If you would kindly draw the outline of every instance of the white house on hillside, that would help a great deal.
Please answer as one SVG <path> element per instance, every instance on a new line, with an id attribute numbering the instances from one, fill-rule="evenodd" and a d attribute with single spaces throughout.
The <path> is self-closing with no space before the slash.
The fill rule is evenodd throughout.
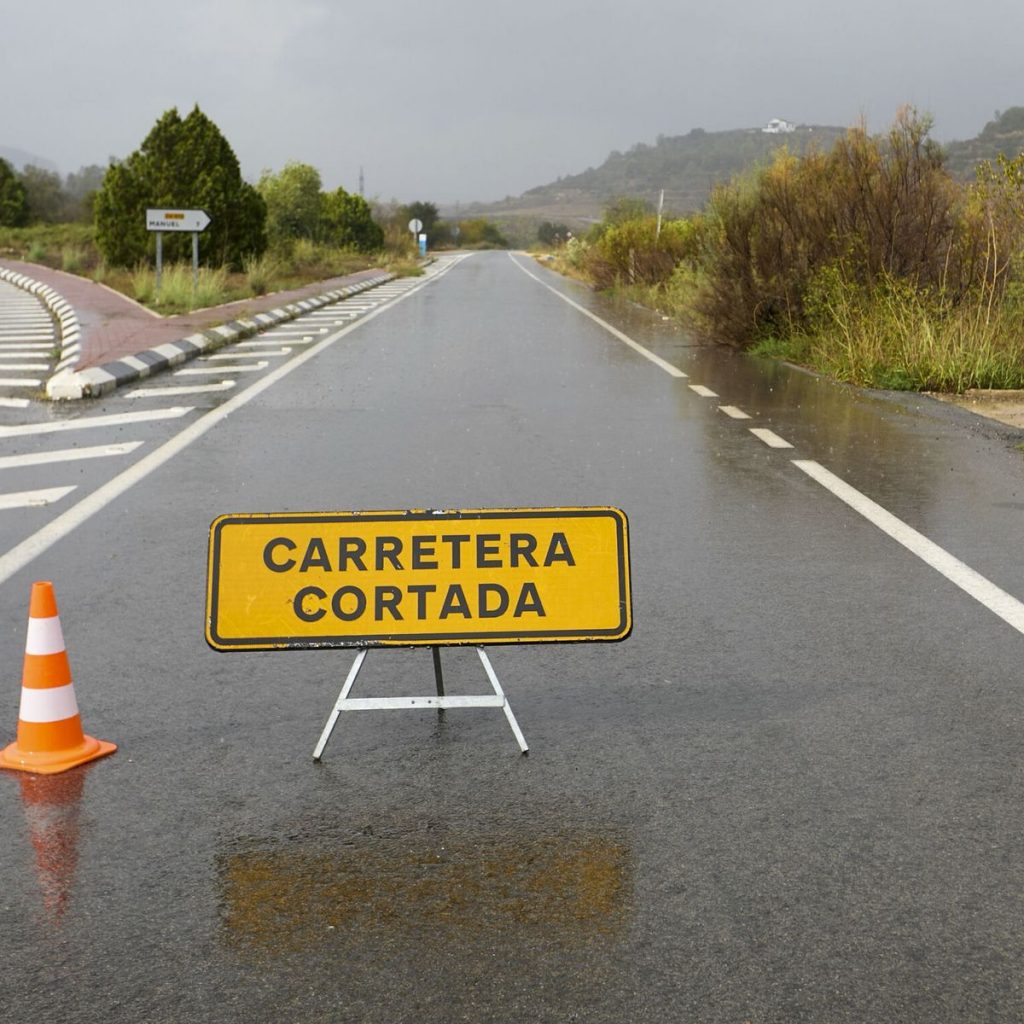
<path id="1" fill-rule="evenodd" d="M 761 129 L 763 133 L 776 134 L 784 134 L 791 133 L 796 131 L 796 125 L 783 119 L 773 118 Z"/>

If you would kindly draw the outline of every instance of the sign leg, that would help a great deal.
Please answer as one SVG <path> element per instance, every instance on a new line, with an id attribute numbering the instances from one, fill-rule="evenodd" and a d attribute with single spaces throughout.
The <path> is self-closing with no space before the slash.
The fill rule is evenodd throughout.
<path id="1" fill-rule="evenodd" d="M 445 694 L 444 685 L 439 646 L 436 645 L 432 647 L 432 655 L 437 695 L 442 698 Z M 444 718 L 444 708 L 438 708 L 438 716 Z"/>
<path id="2" fill-rule="evenodd" d="M 517 742 L 523 755 L 528 754 L 528 745 L 514 715 L 487 655 L 483 647 L 478 647 L 477 651 L 486 673 L 496 694 L 503 699 L 502 707 Z"/>
<path id="3" fill-rule="evenodd" d="M 313 762 L 319 762 L 324 749 L 331 735 L 341 711 L 341 706 L 346 699 L 357 677 L 369 650 L 364 649 L 359 651 L 351 668 L 333 709 L 313 753 Z"/>

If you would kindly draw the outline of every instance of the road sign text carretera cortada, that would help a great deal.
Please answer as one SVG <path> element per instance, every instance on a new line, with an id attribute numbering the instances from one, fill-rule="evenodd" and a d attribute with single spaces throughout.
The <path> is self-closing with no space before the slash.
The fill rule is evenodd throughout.
<path id="1" fill-rule="evenodd" d="M 620 640 L 631 632 L 631 611 L 627 519 L 619 509 L 601 507 L 489 510 L 224 515 L 213 522 L 210 537 L 206 640 L 218 650 L 229 650 L 430 644 L 471 644 Z"/>

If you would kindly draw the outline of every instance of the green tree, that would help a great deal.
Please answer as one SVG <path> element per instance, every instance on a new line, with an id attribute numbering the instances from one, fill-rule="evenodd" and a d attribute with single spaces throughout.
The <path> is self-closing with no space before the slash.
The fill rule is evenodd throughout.
<path id="1" fill-rule="evenodd" d="M 28 164 L 23 170 L 22 177 L 26 198 L 28 223 L 60 223 L 67 219 L 67 198 L 64 191 L 61 177 L 58 173 Z"/>
<path id="2" fill-rule="evenodd" d="M 383 229 L 373 220 L 371 207 L 362 196 L 350 194 L 340 187 L 334 191 L 321 195 L 320 220 L 320 236 L 322 241 L 340 247 L 351 247 L 365 252 L 381 249 L 384 239 Z"/>
<path id="3" fill-rule="evenodd" d="M 27 221 L 27 205 L 24 185 L 10 163 L 0 157 L 0 226 L 13 227 L 23 226 Z"/>
<path id="4" fill-rule="evenodd" d="M 267 207 L 267 230 L 271 245 L 279 245 L 284 241 L 300 238 L 314 239 L 318 236 L 321 211 L 321 178 L 319 172 L 309 164 L 289 161 L 278 175 L 265 170 L 261 176 L 257 188 Z"/>
<path id="5" fill-rule="evenodd" d="M 216 125 L 196 107 L 182 120 L 175 107 L 163 114 L 140 147 L 123 162 L 110 165 L 94 203 L 97 244 L 109 264 L 130 265 L 151 257 L 153 249 L 145 227 L 145 209 L 153 207 L 205 209 L 212 221 L 201 237 L 200 254 L 203 264 L 240 266 L 244 256 L 261 254 L 266 248 L 266 205 L 255 188 L 242 180 L 237 157 Z M 164 253 L 167 260 L 191 258 L 191 236 L 184 232 L 164 235 Z"/>
<path id="6" fill-rule="evenodd" d="M 475 218 L 459 222 L 460 234 L 460 244 L 468 247 L 491 248 L 505 248 L 509 244 L 496 224 L 483 218 Z"/>
<path id="7" fill-rule="evenodd" d="M 98 165 L 82 166 L 78 172 L 67 174 L 64 188 L 67 199 L 67 215 L 71 220 L 88 222 L 93 220 L 93 204 L 96 194 L 102 185 L 105 169 Z"/>
<path id="8" fill-rule="evenodd" d="M 571 232 L 568 226 L 563 223 L 555 223 L 548 221 L 543 221 L 539 226 L 537 230 L 537 237 L 540 242 L 545 245 L 553 245 L 565 243 L 571 235 Z"/>
<path id="9" fill-rule="evenodd" d="M 407 226 L 410 220 L 417 219 L 421 221 L 423 225 L 421 230 L 429 236 L 439 216 L 438 207 L 433 203 L 421 201 L 417 201 L 401 207 L 399 213 L 402 223 Z"/>

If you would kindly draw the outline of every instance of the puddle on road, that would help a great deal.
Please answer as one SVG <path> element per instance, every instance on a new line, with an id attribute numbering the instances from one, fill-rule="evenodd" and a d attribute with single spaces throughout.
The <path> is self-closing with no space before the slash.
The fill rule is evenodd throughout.
<path id="1" fill-rule="evenodd" d="M 364 943 L 375 934 L 387 940 L 424 934 L 470 942 L 498 937 L 568 943 L 574 946 L 617 932 L 627 919 L 631 899 L 630 850 L 618 837 L 572 832 L 532 838 L 484 835 L 465 840 L 428 832 L 384 837 L 369 835 L 341 841 L 335 849 L 323 850 L 323 840 L 297 841 L 293 849 L 266 846 L 225 852 L 218 860 L 224 941 L 229 945 L 271 952 L 297 952 L 326 940 Z"/>

